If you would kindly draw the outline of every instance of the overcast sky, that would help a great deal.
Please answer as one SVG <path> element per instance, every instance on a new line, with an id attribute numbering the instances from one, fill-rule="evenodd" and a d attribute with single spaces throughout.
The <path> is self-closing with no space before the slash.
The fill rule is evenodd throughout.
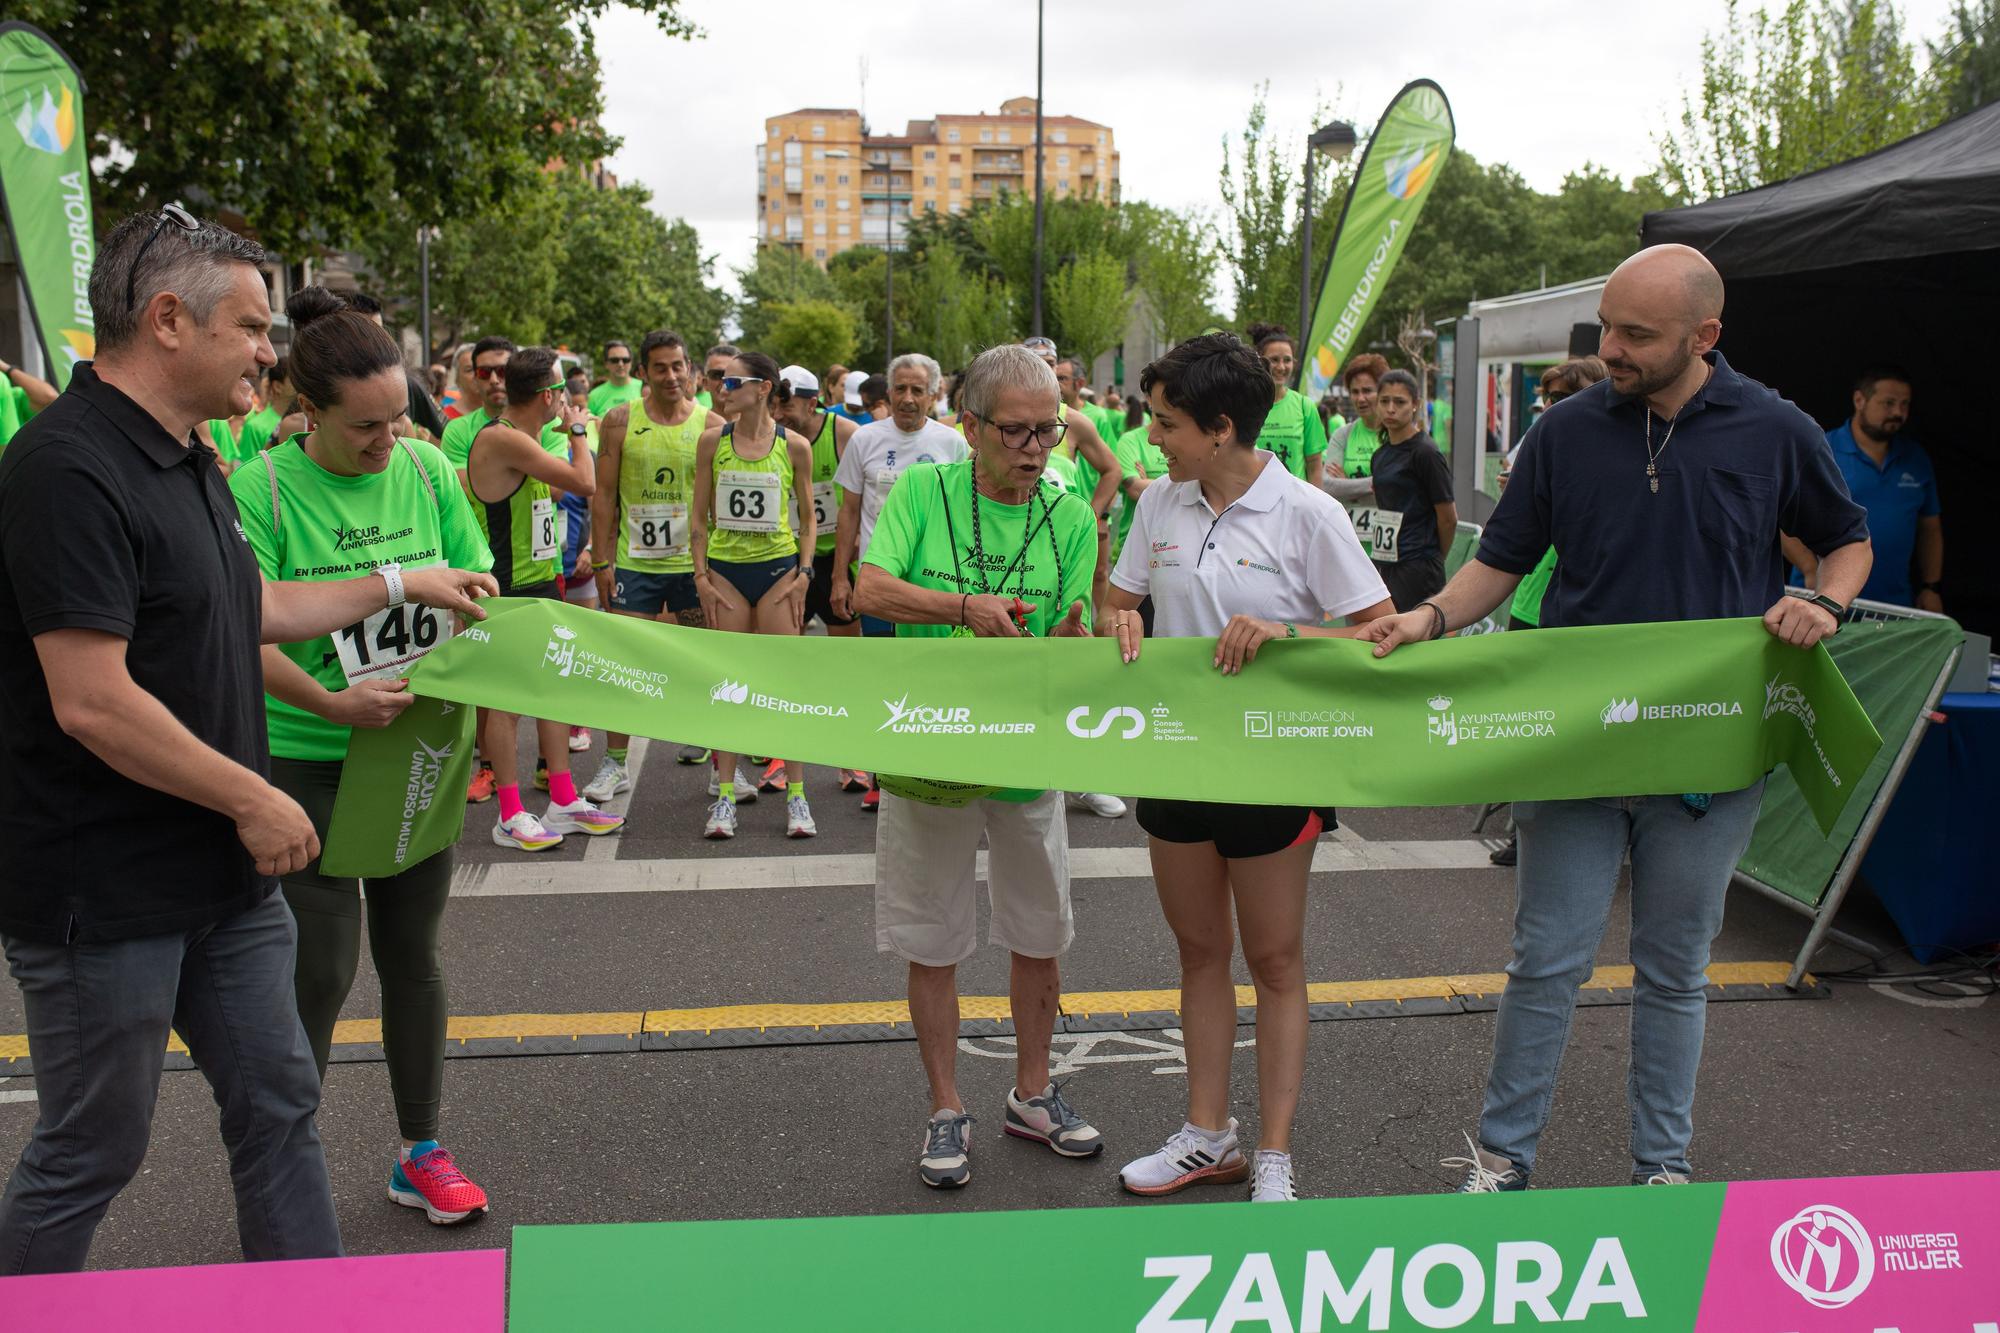
<path id="1" fill-rule="evenodd" d="M 1046 111 L 1104 122 L 1115 130 L 1124 198 L 1215 208 L 1223 137 L 1241 127 L 1259 81 L 1269 80 L 1272 126 L 1301 143 L 1317 101 L 1365 127 L 1413 77 L 1435 79 L 1452 102 L 1460 146 L 1483 161 L 1508 161 L 1538 189 L 1555 190 L 1567 171 L 1593 160 L 1629 177 L 1652 168 L 1655 137 L 1698 77 L 1701 36 L 1723 22 L 1724 1 L 1561 0 L 1422 0 L 1363 5 L 1322 0 L 1285 9 L 1202 0 L 1084 0 L 1049 7 L 1045 80 Z M 859 62 L 868 59 L 865 111 L 875 132 L 900 133 L 906 121 L 945 112 L 996 111 L 1001 100 L 1034 92 L 1035 8 L 1025 0 L 877 0 L 854 7 L 790 0 L 684 0 L 683 11 L 706 32 L 691 44 L 670 40 L 636 11 L 615 9 L 597 30 L 610 129 L 626 142 L 609 164 L 620 177 L 652 188 L 656 210 L 694 223 L 725 287 L 754 249 L 756 149 L 765 117 L 806 106 L 863 107 Z M 1900 7 L 1914 36 L 1937 35 L 1950 0 L 1904 0 Z"/>

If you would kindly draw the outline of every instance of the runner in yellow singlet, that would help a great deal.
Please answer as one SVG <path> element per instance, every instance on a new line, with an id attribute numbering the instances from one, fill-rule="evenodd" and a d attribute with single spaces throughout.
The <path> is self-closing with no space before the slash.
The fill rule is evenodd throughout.
<path id="1" fill-rule="evenodd" d="M 689 533 L 696 454 L 701 433 L 724 423 L 722 417 L 696 403 L 688 349 L 681 336 L 666 329 L 649 332 L 639 345 L 637 374 L 645 389 L 641 399 L 611 407 L 600 424 L 592 518 L 592 551 L 600 604 L 614 613 L 699 627 L 704 624 L 694 581 Z M 582 792 L 599 804 L 632 787 L 628 765 L 630 736 L 611 732 L 597 773 Z M 705 747 L 683 745 L 676 758 L 683 764 L 699 764 L 709 756 Z"/>
<path id="2" fill-rule="evenodd" d="M 810 443 L 788 434 L 770 412 L 780 373 L 774 360 L 758 352 L 740 352 L 727 363 L 727 374 L 716 383 L 728 424 L 707 430 L 699 441 L 690 535 L 696 587 L 709 625 L 728 632 L 799 635 L 807 587 L 813 579 L 817 528 L 812 505 L 803 505 L 797 532 L 791 521 L 791 496 L 812 494 L 813 456 Z M 817 833 L 804 792 L 804 765 L 788 762 L 787 835 L 807 838 Z M 737 821 L 733 780 L 721 782 L 703 834 L 712 839 L 733 838 Z M 717 752 L 719 773 L 732 776 L 737 755 Z"/>

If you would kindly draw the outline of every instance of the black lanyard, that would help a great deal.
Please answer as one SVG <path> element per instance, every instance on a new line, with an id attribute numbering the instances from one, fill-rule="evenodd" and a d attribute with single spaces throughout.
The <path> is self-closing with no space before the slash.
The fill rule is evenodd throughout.
<path id="1" fill-rule="evenodd" d="M 1038 485 L 1030 500 L 1030 514 L 1021 548 L 1000 575 L 999 582 L 1002 594 L 1008 577 L 1018 571 L 1016 597 L 1025 599 L 1025 555 L 1035 539 L 1044 528 L 1048 529 L 1055 564 L 1056 596 L 1062 596 L 1062 557 L 1052 527 L 1052 510 Z M 969 476 L 973 526 L 972 552 L 980 579 L 981 595 L 994 592 L 985 567 L 976 477 Z M 965 591 L 965 579 L 954 526 L 951 521 L 949 496 L 945 488 L 943 469 L 937 473 L 954 560 L 955 579 L 961 591 Z M 1042 503 L 1039 521 L 1034 517 L 1032 506 L 1038 500 Z"/>

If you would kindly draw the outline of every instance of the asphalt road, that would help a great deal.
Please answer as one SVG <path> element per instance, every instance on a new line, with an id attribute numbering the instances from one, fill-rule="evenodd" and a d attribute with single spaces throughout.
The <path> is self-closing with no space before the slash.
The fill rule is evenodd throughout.
<path id="1" fill-rule="evenodd" d="M 453 1060 L 447 1065 L 444 1141 L 495 1199 L 491 1215 L 463 1228 L 437 1229 L 383 1197 L 396 1139 L 382 1063 L 335 1063 L 321 1115 L 347 1245 L 354 1254 L 504 1245 L 513 1224 L 944 1211 L 1140 1203 L 1117 1191 L 1117 1165 L 1154 1147 L 1181 1121 L 1184 1068 L 1176 1032 L 1060 1036 L 1055 1047 L 1074 1102 L 1105 1132 L 1103 1159 L 1072 1163 L 1000 1133 L 1011 1037 L 962 1040 L 961 1083 L 976 1116 L 973 1184 L 954 1194 L 925 1191 L 913 1170 L 926 1103 L 914 1045 L 906 1040 Z M 463 888 L 445 923 L 454 1015 L 561 1014 L 780 1002 L 900 1000 L 903 969 L 872 952 L 871 819 L 819 769 L 809 779 L 822 836 L 788 841 L 778 798 L 747 807 L 734 843 L 703 843 L 704 771 L 673 765 L 673 745 L 650 747 L 627 833 L 591 844 L 580 838 L 532 863 L 548 891 L 519 892 L 524 857 L 489 844 L 493 805 L 473 808 L 461 852 Z M 1938 999 L 1904 987 L 1838 986 L 1828 996 L 1712 1004 L 1695 1148 L 1697 1174 L 1714 1180 L 2000 1167 L 2000 1116 L 1990 1092 L 2000 1044 L 2000 1001 Z M 1438 1159 L 1464 1153 L 1492 1040 L 1490 1012 L 1314 1022 L 1296 1152 L 1301 1191 L 1316 1197 L 1448 1189 L 1456 1177 Z M 1330 846 L 1343 857 L 1401 866 L 1315 874 L 1308 918 L 1308 976 L 1319 982 L 1498 972 L 1507 959 L 1512 873 L 1480 864 L 1469 809 L 1354 811 Z M 100 1230 L 93 1267 L 226 1262 L 236 1255 L 229 1185 L 211 1097 L 198 1072 L 165 1075 L 149 1159 Z M 1555 1188 L 1624 1180 L 1626 1007 L 1581 1008 L 1535 1183 Z M 1065 991 L 1173 988 L 1176 954 L 1145 877 L 1100 874 L 1076 882 L 1077 944 L 1064 963 Z M 1788 961 L 1804 938 L 1805 918 L 1739 893 L 1715 953 L 1718 962 Z M 1144 841 L 1133 822 L 1071 813 L 1071 841 L 1114 868 Z M 32 1079 L 0 1080 L 0 1156 L 15 1153 L 35 1116 Z M 1004 994 L 1005 957 L 986 949 L 960 970 L 964 994 Z M 1242 1027 L 1236 1068 L 1239 1115 L 1254 1122 L 1254 1027 Z M 346 1016 L 375 1017 L 378 997 L 365 959 Z M 1841 925 L 1882 938 L 1889 928 L 1865 901 Z M 1615 911 L 1599 962 L 1625 962 L 1623 914 Z M 18 996 L 0 987 L 0 1034 L 22 1031 Z"/>

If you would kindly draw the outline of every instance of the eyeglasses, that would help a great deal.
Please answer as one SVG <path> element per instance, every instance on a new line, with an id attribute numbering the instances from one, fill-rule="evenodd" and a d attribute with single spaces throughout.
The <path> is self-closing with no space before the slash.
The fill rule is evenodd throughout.
<path id="1" fill-rule="evenodd" d="M 482 380 L 503 378 L 506 372 L 506 364 L 495 366 L 475 366 L 474 371 L 475 377 Z"/>
<path id="2" fill-rule="evenodd" d="M 988 422 L 998 433 L 1004 446 L 1008 449 L 1018 451 L 1026 449 L 1032 441 L 1044 451 L 1052 451 L 1065 436 L 1068 427 L 1067 422 L 1057 421 L 1036 426 L 1003 424 L 995 422 Z"/>
<path id="3" fill-rule="evenodd" d="M 143 258 L 169 222 L 188 233 L 199 232 L 201 224 L 185 209 L 174 203 L 161 206 L 160 216 L 148 238 L 134 257 L 128 272 L 126 299 L 127 310 L 136 314 L 136 276 Z"/>
<path id="4" fill-rule="evenodd" d="M 622 357 L 606 357 L 606 363 L 613 365 L 630 365 L 633 359 L 629 356 Z"/>
<path id="5" fill-rule="evenodd" d="M 770 383 L 766 379 L 758 377 L 725 376 L 720 380 L 722 391 L 732 393 L 749 384 L 761 384 Z"/>
<path id="6" fill-rule="evenodd" d="M 724 378 L 726 372 L 716 369 L 704 369 L 703 374 L 704 378 L 712 380 L 720 380 Z"/>
<path id="7" fill-rule="evenodd" d="M 1569 396 L 1569 392 L 1544 390 L 1543 397 L 1545 404 L 1550 405 Z"/>
<path id="8" fill-rule="evenodd" d="M 1026 349 L 1037 352 L 1045 351 L 1052 354 L 1056 352 L 1057 346 L 1053 340 L 1046 337 L 1036 336 L 1024 340 L 1021 345 Z"/>

